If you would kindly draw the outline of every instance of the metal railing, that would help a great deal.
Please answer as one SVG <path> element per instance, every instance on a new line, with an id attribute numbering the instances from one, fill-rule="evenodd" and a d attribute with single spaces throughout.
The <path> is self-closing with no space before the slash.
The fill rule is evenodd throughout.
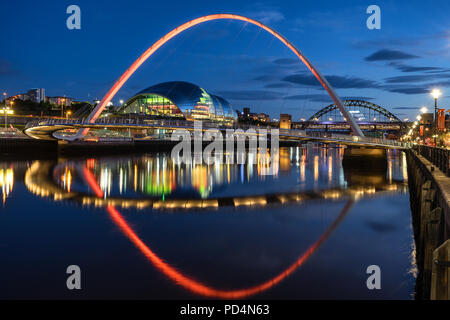
<path id="1" fill-rule="evenodd" d="M 98 119 L 95 123 L 86 122 L 85 118 L 79 119 L 46 119 L 29 122 L 25 128 L 29 128 L 38 126 L 59 125 L 71 125 L 75 124 L 84 125 L 132 125 L 138 127 L 168 127 L 187 128 L 191 129 L 194 128 L 194 121 L 178 120 L 147 120 L 136 118 L 105 118 Z M 325 132 L 309 131 L 294 129 L 280 129 L 279 132 L 281 136 L 304 137 L 312 137 L 324 139 L 328 138 L 339 141 L 346 141 L 356 143 L 405 148 L 410 148 L 409 144 L 393 140 L 377 138 L 352 136 Z M 279 129 L 268 126 L 238 125 L 227 126 L 216 122 L 202 121 L 202 129 L 214 128 L 223 130 L 228 129 L 238 129 L 247 130 L 252 129 L 257 130 L 266 129 L 269 131 L 272 129 Z"/>
<path id="2" fill-rule="evenodd" d="M 450 177 L 450 150 L 445 148 L 433 147 L 421 145 L 414 146 L 414 150 L 424 157 L 432 163 L 442 171 L 445 175 Z"/>

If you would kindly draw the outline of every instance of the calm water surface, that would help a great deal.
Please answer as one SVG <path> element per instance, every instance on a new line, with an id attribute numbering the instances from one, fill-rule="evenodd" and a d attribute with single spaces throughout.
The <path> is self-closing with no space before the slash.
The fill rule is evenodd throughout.
<path id="1" fill-rule="evenodd" d="M 274 176 L 263 175 L 266 169 L 264 165 L 174 165 L 166 153 L 77 159 L 10 161 L 0 160 L 0 185 L 2 196 L 0 215 L 0 298 L 137 298 L 160 299 L 241 298 L 272 299 L 344 299 L 351 298 L 374 299 L 409 299 L 413 298 L 415 277 L 414 244 L 411 224 L 405 155 L 394 150 L 389 153 L 387 170 L 361 173 L 353 168 L 341 168 L 342 149 L 312 145 L 305 147 L 280 149 L 280 163 Z M 82 273 L 82 290 L 69 291 L 66 287 L 66 267 L 74 264 L 80 266 Z M 381 290 L 368 290 L 366 268 L 374 264 L 381 267 Z"/>

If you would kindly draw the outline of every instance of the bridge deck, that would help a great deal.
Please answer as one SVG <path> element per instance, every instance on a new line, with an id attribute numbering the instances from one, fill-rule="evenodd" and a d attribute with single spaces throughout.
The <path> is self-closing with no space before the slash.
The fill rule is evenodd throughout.
<path id="1" fill-rule="evenodd" d="M 157 121 L 149 123 L 139 121 L 128 123 L 119 123 L 112 121 L 101 123 L 86 123 L 79 121 L 72 121 L 50 120 L 36 123 L 29 123 L 24 131 L 27 135 L 35 139 L 48 140 L 71 140 L 70 136 L 62 136 L 59 132 L 69 129 L 73 129 L 77 130 L 85 128 L 94 129 L 103 129 L 124 131 L 129 130 L 162 129 L 168 131 L 165 135 L 158 136 L 159 140 L 170 140 L 170 133 L 174 130 L 179 130 L 184 129 L 189 131 L 193 131 L 199 129 L 192 125 L 192 122 L 178 121 Z M 223 131 L 237 129 L 242 129 L 245 133 L 233 133 L 236 135 L 246 134 L 245 130 L 254 129 L 257 135 L 265 134 L 260 130 L 266 130 L 269 137 L 274 130 L 278 130 L 280 140 L 297 142 L 308 141 L 354 146 L 378 148 L 408 149 L 409 145 L 398 141 L 385 139 L 344 135 L 340 134 L 316 132 L 307 132 L 303 130 L 291 129 L 281 129 L 266 127 L 249 126 L 229 127 L 208 123 L 207 126 L 203 126 L 201 130 L 215 129 Z M 276 131 L 272 133 L 276 134 Z"/>

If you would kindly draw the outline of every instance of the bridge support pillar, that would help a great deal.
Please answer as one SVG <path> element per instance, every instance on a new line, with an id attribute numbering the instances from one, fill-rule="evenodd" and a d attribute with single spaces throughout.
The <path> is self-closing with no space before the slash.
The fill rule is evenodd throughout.
<path id="1" fill-rule="evenodd" d="M 376 169 L 387 170 L 387 154 L 386 149 L 381 148 L 377 148 L 357 147 L 350 146 L 345 148 L 342 163 L 344 167 L 349 167 L 356 168 L 364 170 L 370 170 Z"/>

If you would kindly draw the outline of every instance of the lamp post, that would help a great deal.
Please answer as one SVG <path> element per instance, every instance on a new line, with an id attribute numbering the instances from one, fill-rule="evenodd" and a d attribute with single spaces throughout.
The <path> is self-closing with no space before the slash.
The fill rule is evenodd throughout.
<path id="1" fill-rule="evenodd" d="M 431 93 L 431 94 L 435 100 L 435 104 L 434 121 L 435 119 L 434 128 L 434 137 L 435 147 L 437 147 L 437 100 L 441 95 L 441 91 L 438 89 L 433 89 Z"/>
<path id="2" fill-rule="evenodd" d="M 5 128 L 7 127 L 6 122 L 7 124 L 7 120 L 6 116 L 7 118 L 6 111 L 6 92 L 3 92 L 4 101 L 3 99 L 4 105 L 3 111 L 5 114 Z"/>
<path id="3" fill-rule="evenodd" d="M 11 109 L 5 105 L 1 111 L 3 112 L 5 119 L 4 126 L 6 131 L 7 127 L 7 115 L 9 114 L 13 114 L 13 110 L 9 110 Z M 11 102 L 11 106 L 12 104 L 14 102 Z"/>

